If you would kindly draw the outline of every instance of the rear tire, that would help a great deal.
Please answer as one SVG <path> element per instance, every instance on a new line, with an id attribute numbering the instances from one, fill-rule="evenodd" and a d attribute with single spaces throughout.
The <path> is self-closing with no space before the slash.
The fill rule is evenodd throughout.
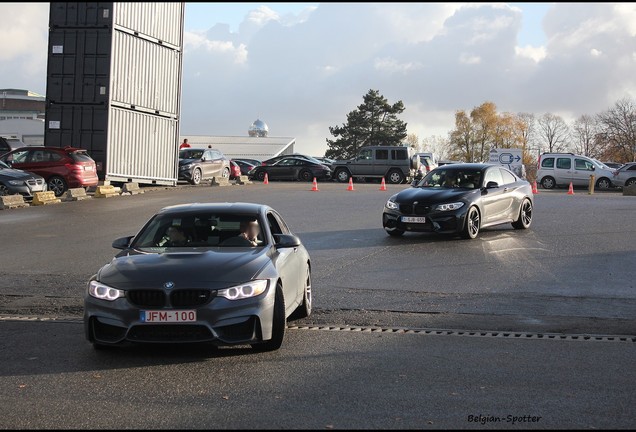
<path id="1" fill-rule="evenodd" d="M 307 273 L 304 286 L 303 295 L 303 301 L 293 313 L 289 318 L 293 320 L 299 319 L 306 318 L 310 316 L 312 311 L 312 298 L 311 275 L 311 270 L 308 264 Z"/>
<path id="2" fill-rule="evenodd" d="M 311 171 L 307 170 L 302 170 L 299 174 L 299 180 L 302 181 L 308 182 L 312 181 L 313 177 Z"/>
<path id="3" fill-rule="evenodd" d="M 256 175 L 257 180 L 262 181 L 264 181 L 266 172 L 264 170 L 260 170 L 256 173 L 255 177 Z"/>
<path id="4" fill-rule="evenodd" d="M 350 181 L 351 175 L 348 170 L 344 169 L 339 169 L 335 171 L 335 176 L 338 182 L 342 183 L 346 183 Z"/>
<path id="5" fill-rule="evenodd" d="M 390 171 L 387 176 L 387 181 L 392 184 L 400 184 L 404 182 L 405 178 L 404 174 L 401 171 L 393 169 L 395 170 Z"/>
<path id="6" fill-rule="evenodd" d="M 264 342 L 251 344 L 253 349 L 260 352 L 273 351 L 279 349 L 284 339 L 286 328 L 286 322 L 284 298 L 281 284 L 278 284 L 276 288 L 275 299 L 272 323 L 272 336 L 270 340 Z"/>
<path id="7" fill-rule="evenodd" d="M 542 188 L 547 189 L 547 190 L 555 188 L 556 184 L 555 179 L 549 176 L 547 176 L 543 178 L 540 183 L 541 183 Z"/>
<path id="8" fill-rule="evenodd" d="M 598 180 L 596 183 L 596 188 L 600 190 L 606 190 L 610 188 L 611 187 L 611 183 L 609 179 L 603 177 L 603 178 L 598 179 Z"/>
<path id="9" fill-rule="evenodd" d="M 516 221 L 512 222 L 512 226 L 516 229 L 528 229 L 532 222 L 532 213 L 533 207 L 531 201 L 525 198 L 520 207 L 519 217 Z"/>

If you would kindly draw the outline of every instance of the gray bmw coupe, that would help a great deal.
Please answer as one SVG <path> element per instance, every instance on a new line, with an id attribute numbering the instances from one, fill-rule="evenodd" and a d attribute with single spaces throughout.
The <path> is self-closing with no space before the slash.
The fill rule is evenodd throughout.
<path id="1" fill-rule="evenodd" d="M 196 203 L 168 207 L 161 210 L 149 220 L 137 235 L 114 240 L 112 247 L 122 250 L 90 279 L 84 298 L 84 318 L 85 336 L 97 349 L 129 342 L 154 343 L 207 342 L 217 345 L 231 345 L 248 344 L 260 351 L 276 350 L 282 345 L 288 319 L 304 318 L 311 314 L 312 297 L 310 256 L 299 238 L 293 234 L 279 213 L 265 205 L 245 203 L 221 203 L 203 204 Z"/>

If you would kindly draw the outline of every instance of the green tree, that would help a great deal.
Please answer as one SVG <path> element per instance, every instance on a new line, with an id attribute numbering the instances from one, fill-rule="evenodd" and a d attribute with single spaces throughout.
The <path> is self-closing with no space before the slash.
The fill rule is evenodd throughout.
<path id="1" fill-rule="evenodd" d="M 363 103 L 347 115 L 347 122 L 341 126 L 329 127 L 329 131 L 335 139 L 326 139 L 328 148 L 324 156 L 335 159 L 348 159 L 356 156 L 360 148 L 373 145 L 385 145 L 398 146 L 402 144 L 407 136 L 406 123 L 397 118 L 405 109 L 401 100 L 391 105 L 377 90 L 370 90 L 363 98 Z"/>

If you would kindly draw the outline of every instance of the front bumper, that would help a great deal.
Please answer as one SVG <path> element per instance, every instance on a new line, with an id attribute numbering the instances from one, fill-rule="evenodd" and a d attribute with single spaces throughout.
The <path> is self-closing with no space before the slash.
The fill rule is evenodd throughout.
<path id="1" fill-rule="evenodd" d="M 7 182 L 6 186 L 9 194 L 19 194 L 28 199 L 33 199 L 35 192 L 43 192 L 47 191 L 47 184 L 43 179 L 38 181 L 34 180 L 28 180 L 21 185 L 12 185 Z"/>
<path id="2" fill-rule="evenodd" d="M 190 167 L 185 168 L 179 167 L 178 176 L 178 180 L 191 181 L 193 177 L 192 175 L 193 171 L 194 170 Z"/>
<path id="3" fill-rule="evenodd" d="M 136 304 L 129 300 L 131 291 L 123 298 L 112 301 L 99 300 L 85 293 L 84 304 L 84 329 L 87 340 L 104 345 L 115 345 L 129 342 L 152 343 L 181 343 L 208 342 L 218 345 L 229 345 L 258 343 L 271 339 L 275 290 L 276 282 L 270 280 L 266 291 L 256 297 L 238 300 L 229 300 L 212 294 L 211 299 L 207 303 L 194 307 L 168 307 L 160 308 Z M 141 320 L 141 312 L 147 310 L 158 310 L 163 312 L 182 311 L 196 311 L 196 321 L 180 323 L 148 323 Z"/>
<path id="4" fill-rule="evenodd" d="M 436 211 L 413 211 L 408 213 L 390 209 L 385 207 L 382 218 L 383 226 L 387 231 L 398 230 L 406 232 L 432 232 L 444 234 L 457 234 L 462 232 L 466 222 L 467 207 L 466 205 L 457 210 L 444 212 Z M 409 223 L 401 221 L 403 216 L 410 217 L 425 217 L 425 223 Z"/>

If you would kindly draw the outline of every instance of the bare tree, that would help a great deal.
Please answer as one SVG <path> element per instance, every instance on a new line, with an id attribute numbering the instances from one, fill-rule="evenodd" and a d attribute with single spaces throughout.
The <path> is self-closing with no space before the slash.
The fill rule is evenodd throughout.
<path id="1" fill-rule="evenodd" d="M 421 148 L 426 152 L 430 152 L 435 154 L 439 160 L 444 160 L 452 158 L 452 150 L 451 146 L 450 139 L 439 136 L 431 136 L 422 139 Z"/>
<path id="2" fill-rule="evenodd" d="M 537 134 L 539 141 L 547 147 L 548 152 L 561 152 L 566 150 L 568 146 L 569 134 L 569 128 L 564 120 L 560 116 L 549 113 L 545 113 L 537 120 Z"/>
<path id="3" fill-rule="evenodd" d="M 594 117 L 587 115 L 583 115 L 574 121 L 572 128 L 573 148 L 576 153 L 594 158 L 599 158 L 604 151 L 602 147 L 603 141 L 598 140 L 597 138 L 599 131 L 598 123 Z"/>
<path id="4" fill-rule="evenodd" d="M 601 128 L 601 133 L 604 141 L 606 141 L 613 151 L 615 160 L 624 162 L 631 161 L 636 161 L 636 106 L 634 102 L 631 98 L 623 98 L 615 103 L 613 107 L 602 113 L 598 114 L 597 118 Z"/>
<path id="5" fill-rule="evenodd" d="M 419 138 L 417 134 L 413 133 L 407 135 L 406 142 L 408 146 L 416 152 L 420 152 Z"/>

